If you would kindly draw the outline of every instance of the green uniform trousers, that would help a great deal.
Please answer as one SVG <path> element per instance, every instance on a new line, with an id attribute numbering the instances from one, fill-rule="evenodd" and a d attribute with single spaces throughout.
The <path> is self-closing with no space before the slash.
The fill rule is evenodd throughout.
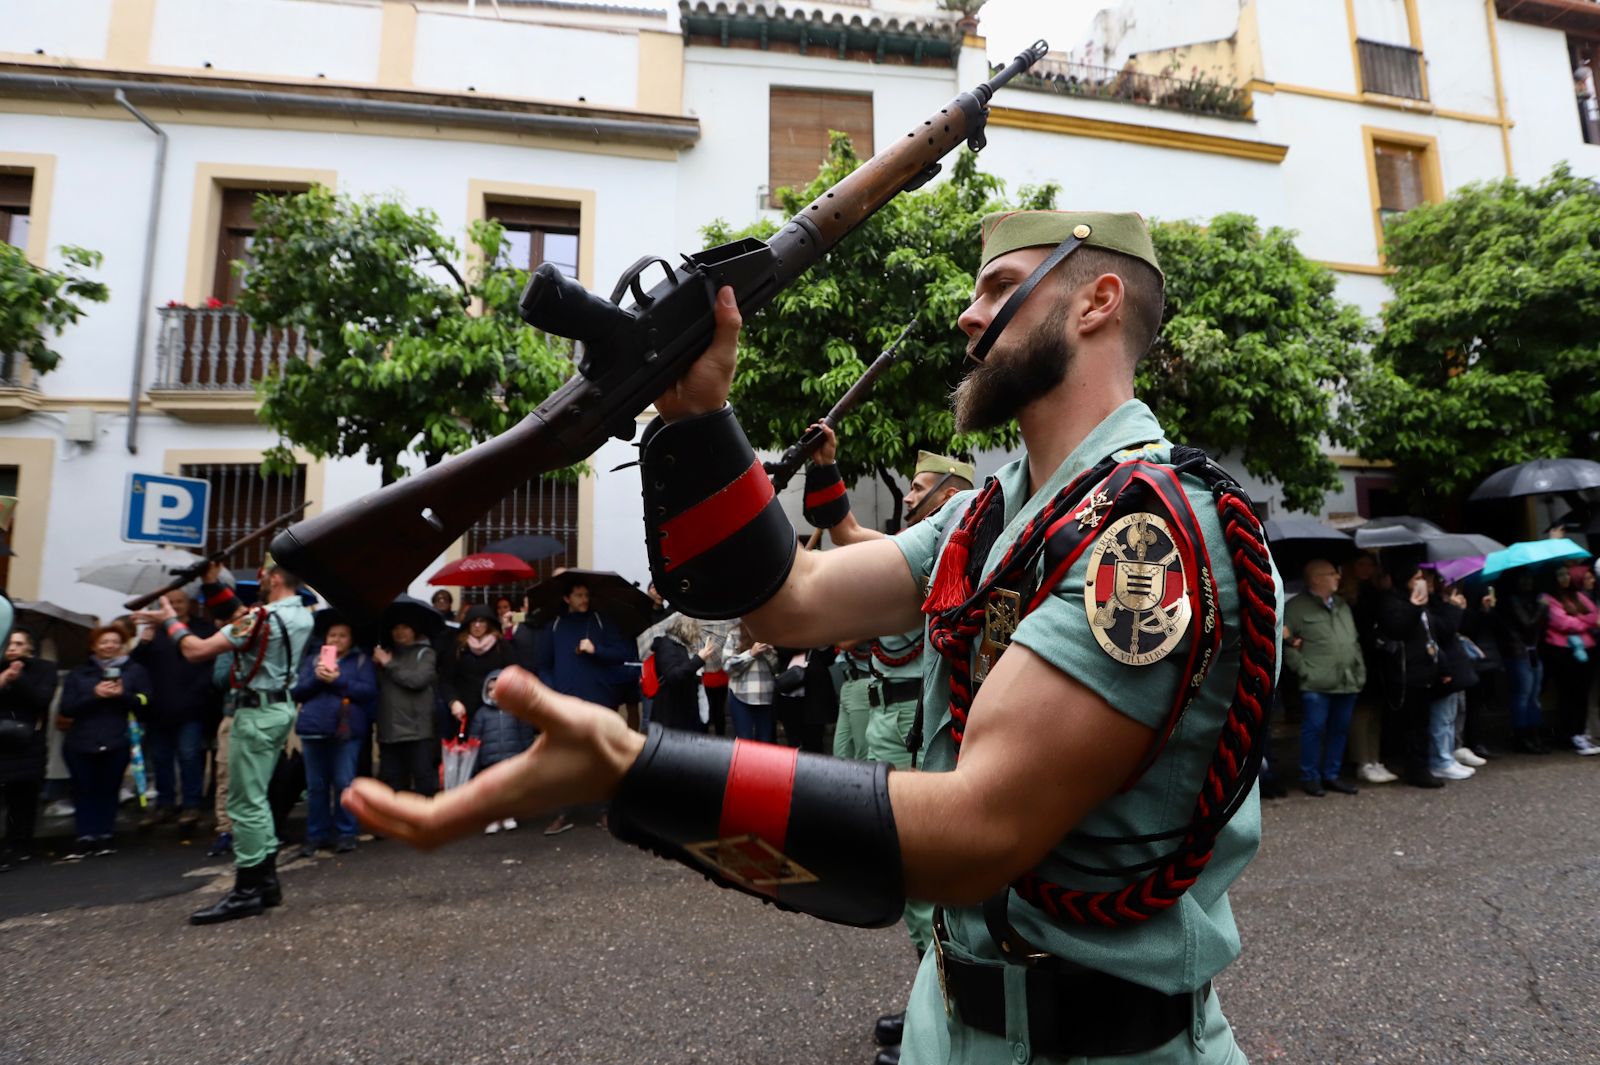
<path id="1" fill-rule="evenodd" d="M 901 1065 L 971 1065 L 1012 1062 L 1021 1065 L 1036 1061 L 1065 1065 L 1248 1065 L 1248 1060 L 1235 1042 L 1232 1029 L 1222 1013 L 1215 990 L 1199 1010 L 1194 1028 L 1145 1053 L 1108 1057 L 1045 1058 L 1034 1055 L 1024 1041 L 1009 1039 L 967 1027 L 947 1012 L 940 988 L 934 952 L 928 951 L 918 972 L 908 1005 L 901 1049 Z M 1008 1022 L 1020 1033 L 1026 1031 L 1026 1006 L 1019 1000 L 1015 1009 L 1008 1000 Z"/>
<path id="2" fill-rule="evenodd" d="M 865 727 L 865 758 L 870 761 L 887 763 L 903 770 L 912 768 L 914 759 L 906 746 L 906 738 L 914 724 L 918 708 L 918 700 L 912 699 L 890 703 L 886 706 L 872 708 Z M 932 903 L 908 899 L 902 916 L 914 946 L 920 956 L 932 944 Z"/>
<path id="3" fill-rule="evenodd" d="M 285 702 L 258 707 L 241 707 L 234 712 L 229 745 L 228 766 L 229 786 L 227 807 L 233 826 L 233 847 L 236 867 L 254 867 L 276 851 L 278 846 L 268 794 L 271 778 L 296 716 L 294 704 Z"/>
<path id="4" fill-rule="evenodd" d="M 833 753 L 835 757 L 851 760 L 869 759 L 867 740 L 868 723 L 871 712 L 869 693 L 872 682 L 871 677 L 847 678 L 839 688 L 839 714 L 835 730 Z"/>

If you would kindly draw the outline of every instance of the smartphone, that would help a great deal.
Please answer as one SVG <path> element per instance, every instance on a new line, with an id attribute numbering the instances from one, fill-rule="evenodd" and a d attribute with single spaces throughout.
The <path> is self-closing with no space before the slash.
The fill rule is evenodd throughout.
<path id="1" fill-rule="evenodd" d="M 120 680 L 122 670 L 117 666 L 111 666 L 104 669 L 102 675 L 102 680 L 106 682 L 112 682 Z"/>
<path id="2" fill-rule="evenodd" d="M 338 670 L 338 648 L 332 644 L 324 644 L 320 647 L 318 664 L 319 668 L 327 670 Z"/>
<path id="3" fill-rule="evenodd" d="M 1496 593 L 1494 585 L 1490 585 L 1487 589 L 1487 593 L 1488 597 L 1492 598 L 1496 598 Z"/>
<path id="4" fill-rule="evenodd" d="M 509 615 L 513 624 L 520 625 L 525 623 L 526 619 L 526 613 L 519 611 L 514 611 Z"/>

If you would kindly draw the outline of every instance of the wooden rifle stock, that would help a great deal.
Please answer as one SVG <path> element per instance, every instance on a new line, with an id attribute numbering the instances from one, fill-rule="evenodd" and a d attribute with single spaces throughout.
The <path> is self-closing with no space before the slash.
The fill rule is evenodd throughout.
<path id="1" fill-rule="evenodd" d="M 877 380 L 896 360 L 900 346 L 915 328 L 916 322 L 913 318 L 887 348 L 883 350 L 821 420 L 829 427 L 836 430 L 843 418 L 862 402 L 874 386 Z M 789 447 L 777 461 L 764 464 L 775 490 L 782 491 L 800 467 L 822 444 L 825 436 L 819 429 L 807 430 L 799 441 Z"/>
<path id="2" fill-rule="evenodd" d="M 532 326 L 578 341 L 577 372 L 516 427 L 447 461 L 289 528 L 272 542 L 273 557 L 357 621 L 372 618 L 503 497 L 528 480 L 586 459 L 610 436 L 632 440 L 636 419 L 709 345 L 714 329 L 713 306 L 717 290 L 731 285 L 743 316 L 753 315 L 898 193 L 919 187 L 938 173 L 940 159 L 966 141 L 975 151 L 983 147 L 987 102 L 1000 87 L 1044 56 L 1048 46 L 1041 40 L 985 83 L 959 96 L 815 199 L 768 241 L 745 239 L 687 255 L 677 264 L 647 256 L 625 271 L 607 302 L 546 264 L 535 271 L 521 299 L 521 315 Z M 642 274 L 659 264 L 666 278 L 645 291 Z"/>

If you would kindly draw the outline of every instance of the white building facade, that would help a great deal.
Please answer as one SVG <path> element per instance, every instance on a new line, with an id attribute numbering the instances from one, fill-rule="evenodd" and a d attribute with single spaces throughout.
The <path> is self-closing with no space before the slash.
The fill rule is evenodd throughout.
<path id="1" fill-rule="evenodd" d="M 100 250 L 111 296 L 58 339 L 62 367 L 39 379 L 9 360 L 0 370 L 0 494 L 18 497 L 5 583 L 13 595 L 109 616 L 121 597 L 76 582 L 76 565 L 118 548 L 123 488 L 129 471 L 183 473 L 212 479 L 214 542 L 305 499 L 315 514 L 378 487 L 377 469 L 357 459 L 302 459 L 297 477 L 264 482 L 249 473 L 276 437 L 255 421 L 254 379 L 302 349 L 293 334 L 254 329 L 230 308 L 228 263 L 248 243 L 250 198 L 321 183 L 346 193 L 390 195 L 434 211 L 458 238 L 472 218 L 500 217 L 530 261 L 553 261 L 600 291 L 640 255 L 695 250 L 713 218 L 742 226 L 765 213 L 772 189 L 813 174 L 829 127 L 850 131 L 865 156 L 988 74 L 985 42 L 927 0 L 822 1 L 794 9 L 696 0 L 668 10 L 530 0 L 10 0 L 0 20 L 0 235 L 51 266 L 65 243 Z M 1380 217 L 1469 182 L 1506 176 L 1535 180 L 1560 160 L 1600 177 L 1600 148 L 1587 142 L 1572 71 L 1600 42 L 1600 3 L 1573 0 L 1186 0 L 1167 18 L 1168 0 L 1128 0 L 1097 17 L 1091 39 L 1051 59 L 1040 78 L 997 97 L 982 165 L 1012 185 L 1059 181 L 1063 206 L 1134 210 L 1172 220 L 1239 210 L 1299 231 L 1302 251 L 1340 271 L 1342 295 L 1374 314 L 1385 297 Z M 569 545 L 557 562 L 646 578 L 636 470 L 630 445 L 612 441 L 577 486 L 531 484 L 451 553 L 512 530 L 547 532 Z M 1361 512 L 1382 475 L 1344 458 L 1349 490 L 1327 502 L 1329 511 Z M 863 485 L 857 509 L 882 522 L 886 496 Z"/>

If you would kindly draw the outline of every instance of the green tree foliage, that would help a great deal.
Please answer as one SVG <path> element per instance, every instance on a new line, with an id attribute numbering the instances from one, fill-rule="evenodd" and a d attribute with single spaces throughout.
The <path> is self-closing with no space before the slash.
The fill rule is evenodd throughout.
<path id="1" fill-rule="evenodd" d="M 1386 247 L 1394 296 L 1381 314 L 1385 330 L 1374 351 L 1374 367 L 1355 391 L 1361 417 L 1361 453 L 1368 458 L 1393 460 L 1403 488 L 1419 506 L 1462 494 L 1499 467 L 1542 457 L 1600 457 L 1600 187 L 1562 165 L 1535 186 L 1507 180 L 1463 187 L 1442 203 L 1419 206 L 1388 225 Z"/>
<path id="2" fill-rule="evenodd" d="M 38 376 L 56 369 L 61 355 L 50 347 L 50 341 L 83 315 L 82 302 L 107 302 L 110 293 L 106 285 L 83 276 L 85 271 L 98 268 L 104 259 L 100 253 L 72 245 L 59 248 L 64 268 L 58 271 L 34 265 L 18 247 L 0 241 L 0 375 L 10 376 L 16 372 L 13 359 L 24 358 Z"/>
<path id="3" fill-rule="evenodd" d="M 1290 231 L 1278 228 L 1261 229 L 1254 217 L 1224 213 L 1205 225 L 1189 222 L 1154 223 L 1152 234 L 1166 278 L 1166 307 L 1162 332 L 1136 373 L 1136 391 L 1151 407 L 1172 439 L 1234 454 L 1250 474 L 1281 487 L 1288 508 L 1318 510 L 1326 493 L 1338 486 L 1336 465 L 1324 453 L 1324 445 L 1350 443 L 1349 408 L 1342 398 L 1350 379 L 1360 373 L 1370 331 L 1358 308 L 1334 298 L 1335 275 L 1300 255 Z"/>
<path id="4" fill-rule="evenodd" d="M 319 457 L 364 455 L 382 470 L 385 483 L 404 473 L 400 458 L 410 452 L 430 465 L 515 425 L 571 373 L 567 344 L 523 325 L 514 307 L 527 273 L 498 263 L 504 232 L 496 222 L 475 222 L 467 233 L 472 252 L 465 273 L 457 268 L 458 247 L 441 233 L 435 214 L 372 198 L 354 199 L 317 186 L 294 197 L 261 197 L 254 210 L 258 228 L 245 276 L 239 307 L 257 323 L 303 327 L 316 358 L 294 361 L 261 384 L 262 419 L 279 433 L 282 443 L 268 459 L 269 467 L 283 468 L 291 444 Z"/>
<path id="5" fill-rule="evenodd" d="M 878 380 L 869 398 L 840 425 L 840 472 L 849 484 L 871 474 L 881 478 L 898 500 L 901 492 L 892 474 L 911 475 L 919 448 L 968 454 L 979 448 L 1012 446 L 1016 440 L 1016 428 L 957 436 L 948 396 L 961 376 L 966 340 L 954 324 L 970 299 L 979 258 L 978 223 L 985 212 L 1011 207 L 1052 207 L 1056 187 L 1024 188 L 1017 204 L 1000 200 L 1001 182 L 977 169 L 976 157 L 965 149 L 953 164 L 949 179 L 893 199 L 840 246 L 745 324 L 732 400 L 755 447 L 781 451 L 830 408 L 914 316 L 919 326 L 901 348 L 901 359 Z M 846 135 L 834 133 L 829 157 L 816 180 L 803 190 L 778 190 L 784 215 L 798 214 L 812 199 L 860 165 Z M 778 226 L 766 220 L 737 232 L 719 220 L 704 232 L 713 243 L 749 236 L 768 238 Z"/>

